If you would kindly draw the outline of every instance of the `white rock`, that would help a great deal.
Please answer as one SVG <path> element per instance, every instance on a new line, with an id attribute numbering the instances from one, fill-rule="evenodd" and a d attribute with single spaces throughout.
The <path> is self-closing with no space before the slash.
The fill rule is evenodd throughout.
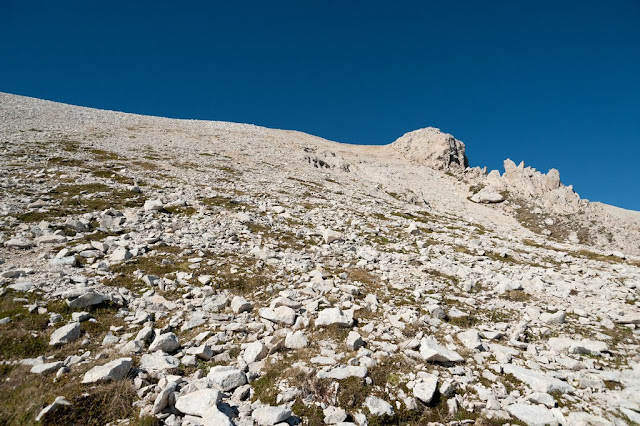
<path id="1" fill-rule="evenodd" d="M 527 397 L 528 400 L 537 404 L 542 404 L 550 408 L 555 408 L 556 402 L 552 395 L 542 392 L 534 392 Z"/>
<path id="2" fill-rule="evenodd" d="M 535 391 L 548 393 L 556 391 L 563 393 L 570 393 L 574 391 L 574 388 L 569 384 L 563 381 L 550 376 L 543 373 L 531 370 L 512 364 L 503 364 L 502 368 L 505 374 L 511 374 L 521 381 L 525 383 Z"/>
<path id="3" fill-rule="evenodd" d="M 289 332 L 285 339 L 285 347 L 289 349 L 300 349 L 309 345 L 309 341 L 304 332 L 300 331 L 293 332 Z"/>
<path id="4" fill-rule="evenodd" d="M 213 405 L 202 415 L 203 426 L 233 426 L 232 422 L 225 414 L 220 411 L 216 405 Z"/>
<path id="5" fill-rule="evenodd" d="M 437 388 L 438 381 L 438 377 L 433 375 L 428 375 L 430 376 L 422 379 L 422 381 L 414 385 L 413 391 L 413 395 L 424 403 L 429 404 L 432 400 Z"/>
<path id="6" fill-rule="evenodd" d="M 85 374 L 81 383 L 95 383 L 122 379 L 127 375 L 133 364 L 132 358 L 120 358 L 100 366 L 94 367 Z"/>
<path id="7" fill-rule="evenodd" d="M 329 244 L 342 238 L 342 234 L 339 232 L 328 229 L 324 229 L 322 233 L 323 237 L 324 240 L 326 244 Z"/>
<path id="8" fill-rule="evenodd" d="M 291 308 L 286 306 L 281 306 L 274 309 L 268 308 L 261 308 L 259 311 L 259 315 L 263 318 L 278 324 L 283 324 L 289 326 L 293 325 L 295 322 L 296 315 L 295 311 Z"/>
<path id="9" fill-rule="evenodd" d="M 493 203 L 499 203 L 505 200 L 504 199 L 503 195 L 498 192 L 494 189 L 490 187 L 485 187 L 475 194 L 470 197 L 470 200 L 476 203 L 486 203 L 484 204 Z"/>
<path id="10" fill-rule="evenodd" d="M 49 235 L 44 235 L 36 238 L 35 240 L 36 244 L 40 245 L 43 244 L 61 244 L 66 242 L 68 238 L 63 235 L 53 234 L 47 234 Z"/>
<path id="11" fill-rule="evenodd" d="M 539 318 L 540 320 L 541 321 L 547 324 L 561 324 L 565 322 L 566 314 L 564 311 L 559 311 L 552 314 L 550 313 L 542 313 Z"/>
<path id="12" fill-rule="evenodd" d="M 331 425 L 338 424 L 342 424 L 347 418 L 347 414 L 345 410 L 339 407 L 333 406 L 329 406 L 323 410 L 325 424 Z"/>
<path id="13" fill-rule="evenodd" d="M 252 304 L 244 298 L 240 296 L 236 296 L 232 299 L 231 303 L 231 307 L 232 311 L 236 314 L 239 314 L 243 312 L 248 312 L 252 310 Z"/>
<path id="14" fill-rule="evenodd" d="M 6 248 L 27 249 L 31 247 L 32 247 L 33 243 L 32 241 L 27 239 L 21 238 L 12 238 L 5 242 L 4 244 Z"/>
<path id="15" fill-rule="evenodd" d="M 126 248 L 124 247 L 117 247 L 109 257 L 110 260 L 116 262 L 127 260 L 133 257 L 132 253 Z"/>
<path id="16" fill-rule="evenodd" d="M 242 356 L 246 363 L 249 364 L 258 361 L 262 360 L 268 353 L 268 349 L 263 342 L 259 341 L 254 341 L 256 342 L 249 343 L 246 347 Z"/>
<path id="17" fill-rule="evenodd" d="M 154 211 L 158 211 L 162 210 L 164 206 L 161 200 L 155 199 L 157 200 L 149 200 L 145 201 L 143 208 L 145 212 Z"/>
<path id="18" fill-rule="evenodd" d="M 365 345 L 365 343 L 360 334 L 354 331 L 350 331 L 347 337 L 346 342 L 347 347 L 351 350 L 357 350 L 361 347 Z"/>
<path id="19" fill-rule="evenodd" d="M 168 406 L 170 397 L 176 389 L 176 388 L 180 381 L 172 380 L 171 379 L 155 398 L 154 403 L 152 409 L 152 414 L 158 414 Z"/>
<path id="20" fill-rule="evenodd" d="M 180 345 L 178 337 L 173 333 L 169 332 L 157 336 L 153 341 L 149 347 L 149 351 L 152 352 L 160 351 L 168 353 L 172 353 L 179 349 Z"/>
<path id="21" fill-rule="evenodd" d="M 559 338 L 550 338 L 548 341 L 549 347 L 554 350 L 559 352 L 567 350 L 571 353 L 580 354 L 586 354 L 597 355 L 608 350 L 608 345 L 604 342 L 586 339 L 580 341 L 567 338 L 561 337 Z"/>
<path id="22" fill-rule="evenodd" d="M 80 323 L 76 322 L 72 322 L 54 331 L 51 335 L 49 345 L 65 344 L 77 340 L 80 336 L 81 332 L 81 328 Z"/>
<path id="23" fill-rule="evenodd" d="M 207 377 L 212 386 L 222 391 L 229 391 L 247 383 L 246 375 L 238 369 L 228 366 L 215 366 L 210 369 Z"/>
<path id="24" fill-rule="evenodd" d="M 176 358 L 159 351 L 152 354 L 145 354 L 141 357 L 140 362 L 140 368 L 149 372 L 156 372 L 175 368 L 180 365 L 180 361 Z"/>
<path id="25" fill-rule="evenodd" d="M 315 326 L 327 326 L 335 324 L 339 325 L 341 327 L 351 327 L 353 324 L 353 311 L 342 311 L 338 308 L 328 308 L 321 311 L 320 312 L 315 322 Z"/>
<path id="26" fill-rule="evenodd" d="M 540 405 L 531 405 L 519 403 L 507 406 L 506 410 L 513 416 L 530 426 L 547 426 L 545 425 L 555 426 L 559 424 L 556 418 L 550 410 Z"/>
<path id="27" fill-rule="evenodd" d="M 210 389 L 201 389 L 178 397 L 175 404 L 176 409 L 185 414 L 203 417 L 205 413 L 211 407 L 217 405 L 221 398 L 221 394 L 218 390 Z"/>
<path id="28" fill-rule="evenodd" d="M 30 371 L 35 374 L 45 374 L 53 372 L 64 366 L 64 362 L 59 361 L 54 362 L 39 364 L 33 366 Z"/>
<path id="29" fill-rule="evenodd" d="M 437 362 L 441 362 L 445 363 L 450 362 L 463 362 L 464 360 L 456 351 L 452 351 L 441 345 L 432 337 L 423 338 L 420 343 L 420 353 L 425 361 Z"/>
<path id="30" fill-rule="evenodd" d="M 378 397 L 374 396 L 368 396 L 365 400 L 365 406 L 368 410 L 373 416 L 392 416 L 394 412 L 392 407 L 389 403 Z"/>
<path id="31" fill-rule="evenodd" d="M 292 415 L 291 409 L 285 406 L 264 406 L 254 410 L 251 417 L 259 425 L 264 426 L 268 426 L 275 425 L 288 419 Z"/>
<path id="32" fill-rule="evenodd" d="M 458 332 L 457 337 L 462 343 L 465 347 L 471 350 L 482 350 L 483 347 L 478 331 L 474 329 L 469 329 L 459 333 Z"/>

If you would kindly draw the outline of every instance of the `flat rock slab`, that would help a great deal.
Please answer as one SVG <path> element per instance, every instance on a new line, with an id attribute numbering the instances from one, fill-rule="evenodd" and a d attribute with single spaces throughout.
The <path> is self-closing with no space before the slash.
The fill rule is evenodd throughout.
<path id="1" fill-rule="evenodd" d="M 178 397 L 175 404 L 176 409 L 185 414 L 203 417 L 205 413 L 211 407 L 217 405 L 221 398 L 221 394 L 218 390 L 210 389 L 202 389 Z"/>
<path id="2" fill-rule="evenodd" d="M 503 364 L 502 368 L 505 374 L 511 374 L 519 380 L 527 384 L 532 389 L 535 391 L 548 393 L 556 391 L 562 393 L 570 393 L 574 391 L 574 388 L 568 383 L 537 371 L 526 369 L 526 368 L 511 364 Z"/>
<path id="3" fill-rule="evenodd" d="M 440 345 L 434 338 L 430 337 L 428 338 L 423 338 L 420 343 L 420 353 L 425 361 L 447 363 L 463 362 L 465 360 L 456 352 L 448 349 L 442 345 Z"/>
<path id="4" fill-rule="evenodd" d="M 558 421 L 551 411 L 547 408 L 539 405 L 517 404 L 514 404 L 507 406 L 506 410 L 514 417 L 530 426 L 558 426 Z"/>
<path id="5" fill-rule="evenodd" d="M 353 318 L 353 311 L 343 311 L 338 308 L 328 308 L 323 310 L 319 313 L 318 317 L 315 322 L 315 326 L 327 326 L 335 324 L 339 325 L 341 327 L 351 327 L 354 321 Z"/>
<path id="6" fill-rule="evenodd" d="M 132 358 L 121 358 L 99 366 L 94 367 L 85 374 L 81 383 L 95 383 L 122 379 L 127 375 L 133 364 Z"/>
<path id="7" fill-rule="evenodd" d="M 338 367 L 328 371 L 319 371 L 316 376 L 321 379 L 324 378 L 328 378 L 338 380 L 342 380 L 351 377 L 365 378 L 367 376 L 368 372 L 367 368 L 362 366 L 344 366 Z"/>
<path id="8" fill-rule="evenodd" d="M 275 425 L 276 424 L 284 421 L 290 417 L 292 413 L 290 408 L 284 406 L 266 406 L 255 409 L 252 414 L 252 418 L 258 425 L 265 426 Z"/>
<path id="9" fill-rule="evenodd" d="M 145 370 L 149 372 L 154 372 L 166 370 L 178 367 L 180 365 L 180 361 L 176 358 L 159 351 L 151 354 L 145 354 L 141 357 L 140 362 L 140 367 Z"/>

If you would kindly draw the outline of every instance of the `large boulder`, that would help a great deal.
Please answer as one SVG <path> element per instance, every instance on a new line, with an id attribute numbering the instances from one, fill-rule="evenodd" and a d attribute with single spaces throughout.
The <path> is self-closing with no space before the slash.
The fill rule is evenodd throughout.
<path id="1" fill-rule="evenodd" d="M 404 157 L 413 162 L 425 165 L 437 170 L 447 170 L 454 169 L 463 170 L 468 167 L 468 160 L 465 154 L 465 147 L 464 143 L 456 139 L 451 135 L 440 131 L 439 129 L 431 127 L 420 129 L 405 134 L 389 145 L 389 148 L 399 153 Z"/>

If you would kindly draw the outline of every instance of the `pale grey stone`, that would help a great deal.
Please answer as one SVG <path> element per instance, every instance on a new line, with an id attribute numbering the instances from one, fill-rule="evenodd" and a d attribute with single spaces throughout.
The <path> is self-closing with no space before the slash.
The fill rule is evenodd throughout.
<path id="1" fill-rule="evenodd" d="M 545 407 L 538 405 L 531 405 L 518 403 L 520 404 L 514 404 L 507 406 L 506 410 L 513 416 L 530 426 L 557 426 L 558 422 L 556 418 L 550 410 Z"/>
<path id="2" fill-rule="evenodd" d="M 247 379 L 244 373 L 238 369 L 228 366 L 215 366 L 210 369 L 207 377 L 212 386 L 222 391 L 231 391 L 236 388 L 247 383 Z"/>
<path id="3" fill-rule="evenodd" d="M 100 366 L 94 367 L 85 374 L 81 383 L 96 383 L 122 379 L 128 374 L 133 364 L 132 358 L 120 358 Z"/>
<path id="4" fill-rule="evenodd" d="M 394 413 L 392 406 L 386 401 L 378 397 L 374 396 L 368 396 L 365 400 L 365 406 L 370 413 L 374 416 L 392 416 Z"/>
<path id="5" fill-rule="evenodd" d="M 76 340 L 80 337 L 81 331 L 81 325 L 77 322 L 72 322 L 54 331 L 50 337 L 49 345 L 54 346 L 52 345 L 64 344 L 69 343 Z"/>
<path id="6" fill-rule="evenodd" d="M 327 326 L 335 324 L 339 325 L 341 327 L 351 327 L 353 324 L 353 312 L 349 310 L 347 311 L 343 311 L 338 308 L 328 308 L 321 311 L 320 312 L 315 322 L 315 326 Z"/>
<path id="7" fill-rule="evenodd" d="M 259 425 L 264 426 L 268 426 L 275 425 L 288 419 L 292 414 L 291 409 L 285 406 L 264 406 L 254 410 L 251 417 Z"/>
<path id="8" fill-rule="evenodd" d="M 202 417 L 209 408 L 216 405 L 221 399 L 221 395 L 220 391 L 212 389 L 201 389 L 184 395 L 180 395 L 176 400 L 175 406 L 181 413 Z"/>
<path id="9" fill-rule="evenodd" d="M 422 378 L 420 382 L 416 383 L 413 388 L 413 395 L 424 403 L 429 404 L 432 400 L 435 394 L 437 387 L 438 381 L 438 377 L 433 375 L 428 375 L 430 377 Z"/>

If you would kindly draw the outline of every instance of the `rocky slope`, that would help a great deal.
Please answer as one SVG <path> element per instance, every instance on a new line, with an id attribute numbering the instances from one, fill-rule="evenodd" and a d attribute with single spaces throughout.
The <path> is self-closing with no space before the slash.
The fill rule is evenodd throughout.
<path id="1" fill-rule="evenodd" d="M 463 143 L 430 127 L 409 133 L 388 146 L 359 146 L 339 144 L 297 132 L 230 123 L 166 119 L 82 108 L 0 93 L 0 416 L 1 424 L 163 424 L 172 425 L 371 424 L 640 424 L 640 257 L 640 215 L 582 199 L 552 171 L 546 174 L 507 160 L 504 174 L 469 167 Z"/>

